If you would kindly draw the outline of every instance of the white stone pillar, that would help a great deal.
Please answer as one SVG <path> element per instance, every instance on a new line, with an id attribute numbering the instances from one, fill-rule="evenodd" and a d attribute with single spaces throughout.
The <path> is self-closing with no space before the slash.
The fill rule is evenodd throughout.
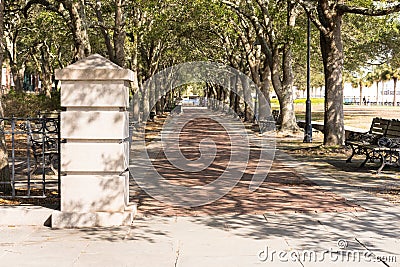
<path id="1" fill-rule="evenodd" d="M 65 140 L 61 148 L 61 170 L 64 175 L 61 178 L 61 210 L 52 213 L 52 228 L 130 225 L 137 206 L 129 204 L 129 115 L 127 110 L 129 105 L 129 83 L 133 78 L 133 72 L 122 68 L 99 55 L 95 54 L 88 57 L 60 70 L 56 70 L 55 76 L 61 83 L 61 105 L 67 109 L 61 115 L 61 138 Z"/>

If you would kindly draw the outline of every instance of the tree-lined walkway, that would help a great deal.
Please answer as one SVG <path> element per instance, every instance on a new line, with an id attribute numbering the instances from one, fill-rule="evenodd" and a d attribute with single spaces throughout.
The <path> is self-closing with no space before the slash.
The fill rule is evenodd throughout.
<path id="1" fill-rule="evenodd" d="M 169 204 L 156 200 L 135 184 L 131 188 L 131 199 L 138 203 L 138 209 L 139 215 L 148 216 L 152 215 L 165 216 L 195 216 L 233 214 L 295 213 L 313 212 L 331 212 L 362 211 L 362 208 L 331 192 L 324 190 L 310 180 L 297 172 L 295 168 L 287 167 L 282 160 L 275 160 L 267 177 L 258 189 L 254 192 L 249 192 L 249 185 L 260 157 L 260 148 L 251 143 L 249 161 L 243 175 L 235 187 L 227 194 L 216 201 L 203 206 L 192 208 L 175 207 Z M 228 132 L 217 120 L 221 120 L 225 123 L 237 123 L 239 122 L 226 115 L 214 113 L 205 109 L 186 108 L 180 119 L 187 122 L 179 134 L 179 149 L 188 160 L 195 160 L 200 157 L 199 144 L 203 139 L 211 139 L 216 143 L 217 151 L 214 161 L 206 169 L 196 172 L 190 172 L 184 171 L 172 165 L 161 148 L 161 142 L 153 141 L 152 145 L 160 147 L 159 153 L 155 157 L 153 163 L 158 172 L 172 184 L 184 186 L 204 186 L 220 177 L 228 165 L 235 143 L 231 143 Z M 191 120 L 192 116 L 196 119 Z"/>
<path id="2" fill-rule="evenodd" d="M 399 243 L 400 230 L 398 226 L 400 215 L 398 207 L 368 194 L 339 178 L 350 173 L 333 171 L 328 168 L 322 169 L 306 159 L 299 161 L 277 150 L 276 159 L 266 180 L 256 192 L 250 194 L 248 186 L 260 150 L 252 145 L 249 165 L 237 186 L 229 193 L 216 202 L 194 209 L 174 207 L 158 202 L 136 187 L 132 185 L 132 201 L 139 201 L 139 215 L 130 226 L 117 227 L 50 230 L 44 227 L 20 226 L 8 225 L 0 228 L 0 260 L 4 266 L 136 266 L 144 267 L 165 266 L 183 267 L 226 266 L 397 266 L 400 258 Z M 201 185 L 216 179 L 226 167 L 229 152 L 237 143 L 226 143 L 226 131 L 212 118 L 220 118 L 225 123 L 239 123 L 226 116 L 204 113 L 204 117 L 189 122 L 180 133 L 181 152 L 191 159 L 199 157 L 198 144 L 201 138 L 212 137 L 219 150 L 214 161 L 207 169 L 198 173 L 188 173 L 178 170 L 169 164 L 163 152 L 152 153 L 156 167 L 172 184 Z M 200 110 L 187 111 L 182 116 L 187 118 Z M 158 143 L 155 138 L 150 144 L 156 152 Z M 26 219 L 28 215 L 21 212 L 20 218 Z M 352 204 L 343 198 L 354 200 Z M 0 218 L 6 217 L 2 212 Z M 362 209 L 353 203 L 361 205 Z"/>

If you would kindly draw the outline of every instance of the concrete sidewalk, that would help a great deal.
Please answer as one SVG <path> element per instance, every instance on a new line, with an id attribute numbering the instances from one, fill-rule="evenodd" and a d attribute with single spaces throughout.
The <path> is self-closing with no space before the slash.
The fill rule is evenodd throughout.
<path id="1" fill-rule="evenodd" d="M 275 158 L 285 167 L 317 184 L 319 189 L 328 191 L 362 207 L 362 211 L 296 213 L 292 212 L 267 212 L 260 214 L 243 213 L 239 215 L 222 213 L 211 216 L 138 216 L 132 226 L 94 229 L 70 229 L 54 230 L 41 226 L 16 226 L 5 222 L 10 218 L 0 206 L 1 223 L 5 226 L 0 226 L 0 266 L 139 266 L 143 267 L 170 266 L 194 267 L 199 266 L 373 266 L 400 266 L 400 207 L 394 205 L 360 190 L 354 186 L 335 179 L 339 175 L 345 174 L 313 167 L 311 162 L 299 161 L 278 150 Z M 268 203 L 259 201 L 268 211 Z M 20 218 L 27 218 L 21 210 Z M 228 122 L 231 118 L 221 114 Z M 323 198 L 319 204 L 326 205 Z M 255 135 L 251 138 L 262 138 Z M 285 190 L 290 193 L 290 188 Z"/>
<path id="2" fill-rule="evenodd" d="M 319 266 L 323 264 L 330 266 L 386 266 L 378 261 L 372 255 L 385 256 L 387 266 L 398 266 L 399 248 L 398 232 L 373 228 L 378 225 L 384 228 L 385 224 L 374 222 L 371 226 L 368 215 L 358 219 L 352 214 L 315 216 L 293 215 L 265 217 L 260 216 L 214 217 L 154 217 L 137 220 L 132 227 L 93 229 L 50 230 L 42 227 L 5 227 L 0 230 L 1 244 L 0 259 L 3 266 L 160 266 L 261 266 L 265 265 L 276 266 Z M 339 239 L 348 246 L 342 250 L 336 245 Z M 387 262 L 396 260 L 396 263 Z"/>
<path id="3" fill-rule="evenodd" d="M 0 261 L 2 266 L 157 266 L 319 266 L 323 265 L 332 266 L 399 266 L 399 241 L 400 231 L 398 227 L 399 217 L 397 208 L 384 207 L 380 208 L 376 207 L 367 212 L 355 213 L 286 214 L 198 217 L 156 217 L 138 218 L 131 227 L 121 227 L 101 229 L 87 229 L 53 230 L 44 227 L 6 226 L 0 228 Z M 375 256 L 385 257 L 386 265 L 378 260 Z"/>

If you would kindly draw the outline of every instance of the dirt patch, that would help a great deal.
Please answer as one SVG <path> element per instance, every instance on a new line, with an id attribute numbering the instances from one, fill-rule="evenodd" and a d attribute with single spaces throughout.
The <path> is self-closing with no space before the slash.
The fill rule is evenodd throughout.
<path id="1" fill-rule="evenodd" d="M 382 189 L 378 188 L 375 190 L 371 190 L 368 192 L 378 197 L 384 198 L 385 199 L 392 203 L 400 205 L 400 188 L 394 189 Z"/>
<path id="2" fill-rule="evenodd" d="M 41 206 L 50 208 L 54 209 L 58 209 L 60 205 L 60 198 L 57 191 L 53 190 L 46 190 L 44 198 L 43 191 L 39 189 L 34 188 L 30 190 L 30 198 L 26 197 L 28 193 L 26 189 L 15 189 L 15 195 L 21 197 L 11 198 L 0 198 L 0 206 L 19 205 L 26 205 Z"/>
<path id="3" fill-rule="evenodd" d="M 314 156 L 318 155 L 319 156 L 323 155 L 330 156 L 338 156 L 342 157 L 344 155 L 350 155 L 351 153 L 351 149 L 347 147 L 339 146 L 341 147 L 333 146 L 334 147 L 330 146 L 319 145 L 317 146 L 307 147 L 303 148 L 299 148 L 291 149 L 290 152 L 296 154 L 298 154 L 304 156 Z"/>

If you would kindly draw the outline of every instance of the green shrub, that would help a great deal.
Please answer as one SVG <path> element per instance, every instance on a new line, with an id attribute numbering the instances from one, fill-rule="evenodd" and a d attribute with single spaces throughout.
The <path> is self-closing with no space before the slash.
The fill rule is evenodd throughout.
<path id="1" fill-rule="evenodd" d="M 50 98 L 42 94 L 34 94 L 22 92 L 11 91 L 7 95 L 2 96 L 2 102 L 4 110 L 4 116 L 7 117 L 13 116 L 20 117 L 35 117 L 40 112 L 48 112 L 61 109 L 60 102 L 60 91 L 53 91 Z"/>

